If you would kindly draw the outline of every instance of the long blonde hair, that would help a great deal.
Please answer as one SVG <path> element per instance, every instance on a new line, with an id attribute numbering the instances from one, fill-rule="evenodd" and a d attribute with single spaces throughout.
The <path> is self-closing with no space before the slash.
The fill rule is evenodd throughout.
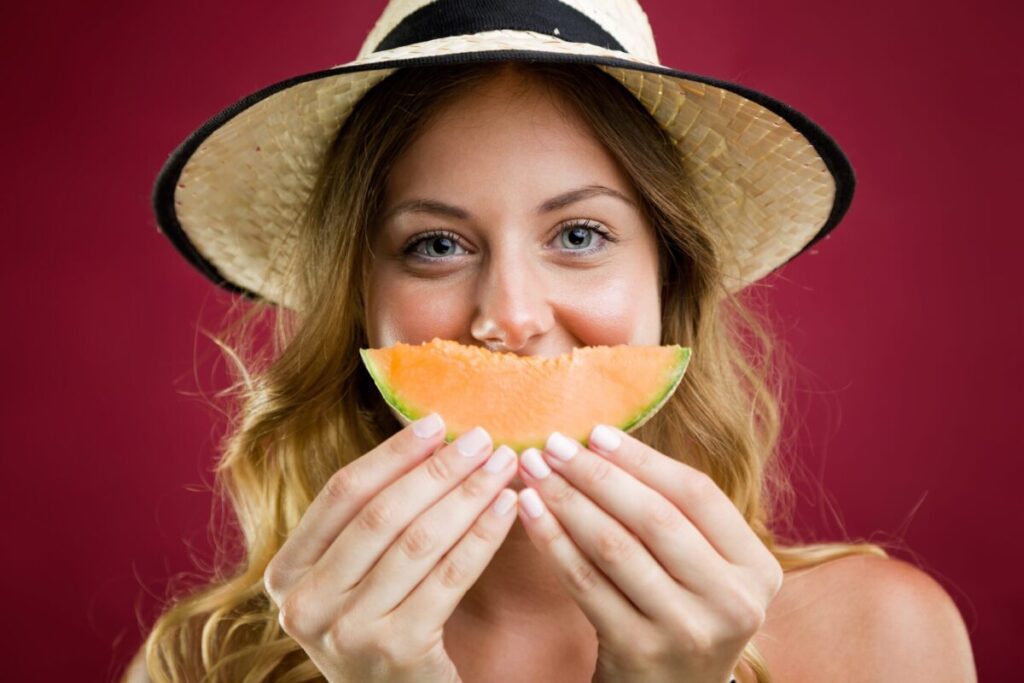
<path id="1" fill-rule="evenodd" d="M 240 310 L 214 338 L 235 371 L 235 383 L 224 392 L 233 411 L 215 471 L 215 499 L 229 504 L 244 540 L 242 561 L 217 561 L 206 584 L 170 598 L 145 642 L 146 666 L 153 681 L 306 681 L 323 679 L 301 648 L 279 626 L 276 607 L 264 590 L 263 571 L 329 477 L 401 428 L 360 363 L 358 349 L 367 347 L 365 306 L 370 257 L 368 229 L 376 223 L 388 169 L 445 104 L 505 68 L 524 76 L 523 82 L 544 87 L 588 124 L 634 182 L 659 241 L 662 281 L 662 343 L 691 346 L 694 354 L 682 384 L 655 417 L 633 433 L 637 438 L 706 472 L 717 482 L 787 572 L 851 554 L 889 555 L 875 543 L 783 544 L 777 529 L 789 521 L 792 492 L 780 436 L 788 370 L 766 324 L 744 300 L 749 292 L 731 295 L 723 288 L 724 239 L 687 179 L 689 170 L 659 125 L 615 79 L 591 65 L 503 62 L 399 69 L 368 92 L 343 125 L 327 152 L 306 209 L 295 227 L 299 239 L 292 259 L 295 311 L 259 301 L 237 301 Z M 772 681 L 763 657 L 751 641 L 742 655 L 761 683 Z M 262 324 L 272 333 L 261 337 L 255 330 Z"/>

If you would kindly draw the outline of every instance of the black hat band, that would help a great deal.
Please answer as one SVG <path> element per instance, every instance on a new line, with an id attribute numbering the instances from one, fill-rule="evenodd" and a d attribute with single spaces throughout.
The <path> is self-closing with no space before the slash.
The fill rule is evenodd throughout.
<path id="1" fill-rule="evenodd" d="M 627 52 L 617 40 L 592 19 L 568 5 L 557 0 L 436 0 L 408 15 L 375 46 L 374 53 L 436 39 L 496 30 L 530 31 L 555 36 L 567 42 L 584 43 L 622 52 Z"/>

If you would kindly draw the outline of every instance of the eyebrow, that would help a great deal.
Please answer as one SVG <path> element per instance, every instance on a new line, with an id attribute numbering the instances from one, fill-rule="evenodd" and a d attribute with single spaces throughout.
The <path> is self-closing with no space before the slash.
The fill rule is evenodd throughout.
<path id="1" fill-rule="evenodd" d="M 600 185 L 588 185 L 561 194 L 546 200 L 534 210 L 537 215 L 548 213 L 585 199 L 601 195 L 614 197 L 637 209 L 636 203 L 632 200 L 616 190 Z M 473 218 L 469 212 L 462 208 L 431 199 L 409 199 L 395 204 L 381 219 L 382 223 L 403 212 L 416 212 L 436 214 L 462 220 L 469 220 Z"/>

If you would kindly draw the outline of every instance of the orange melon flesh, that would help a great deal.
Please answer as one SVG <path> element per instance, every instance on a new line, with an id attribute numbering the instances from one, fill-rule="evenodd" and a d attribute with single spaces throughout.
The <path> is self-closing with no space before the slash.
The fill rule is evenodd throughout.
<path id="1" fill-rule="evenodd" d="M 518 452 L 530 447 L 542 448 L 550 432 L 559 431 L 587 446 L 590 431 L 598 422 L 613 425 L 627 432 L 641 426 L 661 408 L 680 383 L 691 356 L 691 349 L 677 345 L 655 346 L 599 346 L 579 348 L 559 357 L 519 356 L 437 338 L 419 345 L 399 344 L 384 348 L 359 349 L 363 362 L 387 403 L 411 422 L 436 410 L 446 423 L 448 443 L 476 426 L 483 426 L 491 436 L 495 447 L 504 443 Z"/>

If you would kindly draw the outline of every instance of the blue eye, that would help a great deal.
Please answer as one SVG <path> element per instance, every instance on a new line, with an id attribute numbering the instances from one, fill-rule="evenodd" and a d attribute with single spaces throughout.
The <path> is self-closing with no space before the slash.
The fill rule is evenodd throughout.
<path id="1" fill-rule="evenodd" d="M 569 242 L 563 239 L 561 243 L 577 247 L 584 246 L 589 247 L 593 240 L 593 234 L 598 234 L 603 238 L 607 238 L 607 233 L 594 225 L 583 222 L 577 222 L 564 227 L 560 232 L 560 236 L 569 236 Z M 581 251 L 587 254 L 595 249 L 587 248 L 585 249 L 569 249 L 572 251 Z M 580 244 L 581 241 L 586 244 Z"/>
<path id="2" fill-rule="evenodd" d="M 449 231 L 437 230 L 418 236 L 408 243 L 402 250 L 403 255 L 409 255 L 430 260 L 438 260 L 451 254 L 460 243 L 457 235 Z M 434 246 L 438 248 L 438 256 L 434 257 L 429 253 L 425 255 L 415 249 L 421 244 L 425 244 L 427 247 Z"/>
<path id="3" fill-rule="evenodd" d="M 576 221 L 562 227 L 559 232 L 562 245 L 569 247 L 565 250 L 576 256 L 585 256 L 604 250 L 604 241 L 615 243 L 616 239 L 612 238 L 609 232 L 598 225 L 589 221 Z M 453 254 L 457 248 L 462 248 L 458 235 L 447 230 L 434 230 L 413 237 L 401 250 L 404 256 L 426 261 L 442 261 Z M 599 246 L 595 247 L 591 246 L 594 232 L 600 236 Z M 433 246 L 435 255 L 418 249 L 421 244 L 425 244 L 427 249 Z"/>

